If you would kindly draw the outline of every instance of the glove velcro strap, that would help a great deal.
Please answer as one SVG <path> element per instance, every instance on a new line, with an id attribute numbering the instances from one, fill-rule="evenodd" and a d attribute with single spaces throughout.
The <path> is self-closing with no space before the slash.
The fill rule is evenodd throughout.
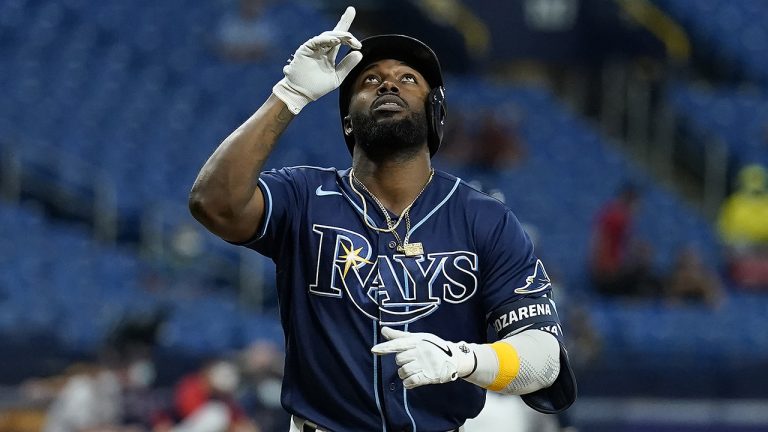
<path id="1" fill-rule="evenodd" d="M 289 110 L 296 116 L 304 107 L 313 100 L 305 96 L 291 85 L 287 78 L 284 78 L 274 85 L 272 90 L 275 95 L 286 104 Z"/>
<path id="2" fill-rule="evenodd" d="M 517 351 L 511 345 L 504 342 L 496 342 L 490 345 L 496 354 L 498 360 L 499 368 L 498 372 L 493 382 L 485 388 L 494 391 L 502 391 L 517 375 L 520 368 L 520 360 Z"/>
<path id="3" fill-rule="evenodd" d="M 465 375 L 458 377 L 463 379 L 467 378 L 473 374 L 477 369 L 478 365 L 478 361 L 476 352 L 474 350 L 472 351 L 473 357 L 473 366 L 470 372 L 465 374 Z"/>

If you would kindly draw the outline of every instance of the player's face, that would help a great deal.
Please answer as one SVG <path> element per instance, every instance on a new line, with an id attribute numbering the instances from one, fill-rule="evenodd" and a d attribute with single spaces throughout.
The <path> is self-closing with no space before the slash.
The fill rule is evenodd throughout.
<path id="1" fill-rule="evenodd" d="M 364 147 L 371 157 L 374 152 L 388 153 L 415 150 L 425 145 L 427 136 L 425 102 L 430 90 L 428 83 L 420 73 L 403 62 L 396 60 L 381 60 L 370 65 L 358 76 L 353 87 L 354 92 L 350 102 L 350 116 L 356 142 Z"/>
<path id="2" fill-rule="evenodd" d="M 381 60 L 370 65 L 357 77 L 349 111 L 366 110 L 378 121 L 383 122 L 400 119 L 411 115 L 415 112 L 424 112 L 424 104 L 430 89 L 428 83 L 420 73 L 403 62 L 396 60 Z"/>

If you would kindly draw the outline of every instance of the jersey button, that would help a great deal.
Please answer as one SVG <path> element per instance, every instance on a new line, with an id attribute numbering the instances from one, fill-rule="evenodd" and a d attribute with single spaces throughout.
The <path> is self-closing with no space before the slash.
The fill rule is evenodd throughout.
<path id="1" fill-rule="evenodd" d="M 396 390 L 396 386 L 394 382 L 391 382 L 389 386 L 390 390 L 390 391 L 394 391 Z"/>
<path id="2" fill-rule="evenodd" d="M 391 249 L 395 249 L 396 245 L 396 242 L 395 241 L 391 241 L 388 243 L 388 247 Z"/>

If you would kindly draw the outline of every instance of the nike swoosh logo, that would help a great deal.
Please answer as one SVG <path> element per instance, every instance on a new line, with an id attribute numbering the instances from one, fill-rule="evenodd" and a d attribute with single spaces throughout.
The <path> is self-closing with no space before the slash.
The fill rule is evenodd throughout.
<path id="1" fill-rule="evenodd" d="M 448 356 L 450 357 L 452 356 L 452 352 L 449 347 L 444 348 L 429 340 L 425 339 L 423 339 L 424 341 L 432 344 L 439 348 L 442 351 Z"/>
<path id="2" fill-rule="evenodd" d="M 339 192 L 333 191 L 327 191 L 322 189 L 322 186 L 318 186 L 318 187 L 315 192 L 317 196 L 321 196 L 338 195 L 343 195 Z"/>

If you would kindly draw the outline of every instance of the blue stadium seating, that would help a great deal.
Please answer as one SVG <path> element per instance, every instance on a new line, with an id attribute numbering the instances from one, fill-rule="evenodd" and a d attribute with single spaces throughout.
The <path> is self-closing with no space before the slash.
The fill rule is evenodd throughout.
<path id="1" fill-rule="evenodd" d="M 225 135 L 251 114 L 269 92 L 292 48 L 311 36 L 306 22 L 319 29 L 334 24 L 310 6 L 285 3 L 269 9 L 270 20 L 281 23 L 281 52 L 252 64 L 225 64 L 211 52 L 210 34 L 223 10 L 217 2 L 133 2 L 77 0 L 49 3 L 38 0 L 10 0 L 0 3 L 0 84 L 0 134 L 27 169 L 42 162 L 59 166 L 55 178 L 65 189 L 99 177 L 55 155 L 63 153 L 94 167 L 116 187 L 120 215 L 139 214 L 150 208 L 161 208 L 163 228 L 194 222 L 184 208 L 187 192 L 200 166 Z M 594 321 L 610 350 L 650 350 L 660 357 L 692 350 L 714 356 L 758 350 L 768 354 L 768 343 L 763 332 L 728 333 L 727 328 L 760 328 L 761 324 L 739 320 L 766 316 L 766 299 L 736 297 L 716 314 L 698 307 L 674 311 L 657 304 L 628 306 L 593 298 L 584 273 L 591 226 L 596 210 L 628 179 L 643 186 L 644 198 L 637 231 L 654 242 L 659 270 L 667 269 L 679 247 L 694 244 L 713 268 L 720 262 L 717 241 L 704 218 L 656 182 L 615 149 L 584 120 L 570 112 L 543 89 L 494 85 L 474 77 L 447 77 L 450 109 L 471 116 L 489 108 L 509 117 L 522 113 L 520 132 L 528 151 L 526 162 L 512 169 L 491 173 L 465 167 L 451 167 L 459 176 L 502 191 L 522 221 L 539 228 L 538 249 L 563 288 L 594 303 Z M 0 204 L 0 296 L 0 333 L 48 331 L 81 350 L 96 348 L 120 316 L 166 306 L 173 310 L 161 335 L 162 346 L 199 353 L 232 349 L 259 336 L 279 341 L 282 336 L 275 320 L 247 314 L 227 296 L 207 296 L 182 288 L 166 293 L 148 292 L 143 281 L 150 272 L 134 252 L 94 244 L 84 230 L 50 222 L 37 212 Z M 296 165 L 347 166 L 350 160 L 341 138 L 335 94 L 309 105 L 287 130 L 267 167 Z M 764 102 L 750 102 L 736 108 L 692 95 L 673 96 L 703 115 L 702 125 L 726 123 L 722 133 L 736 134 L 733 141 L 746 142 L 753 129 L 733 132 L 745 111 L 765 108 Z M 205 247 L 235 253 L 234 248 L 208 235 Z M 690 2 L 706 18 L 706 7 Z M 657 323 L 654 331 L 648 331 L 648 323 Z"/>
<path id="2" fill-rule="evenodd" d="M 657 254 L 657 268 L 666 270 L 678 250 L 688 244 L 697 247 L 708 264 L 715 267 L 720 260 L 716 238 L 706 220 L 669 191 L 658 185 L 622 156 L 581 119 L 562 108 L 552 97 L 543 90 L 496 87 L 473 84 L 471 79 L 448 83 L 448 93 L 458 95 L 459 100 L 452 105 L 458 105 L 467 113 L 479 113 L 491 107 L 510 107 L 512 113 L 522 110 L 526 115 L 519 129 L 529 153 L 529 159 L 522 165 L 501 173 L 493 180 L 496 184 L 484 185 L 502 190 L 521 220 L 538 228 L 541 238 L 540 253 L 552 262 L 566 282 L 584 281 L 587 250 L 594 217 L 602 204 L 609 200 L 624 182 L 631 181 L 643 186 L 643 200 L 638 220 L 637 234 L 651 241 Z M 464 175 L 471 179 L 479 173 L 468 172 Z"/>
<path id="3" fill-rule="evenodd" d="M 695 48 L 700 46 L 702 52 L 706 52 L 712 60 L 747 80 L 768 84 L 768 5 L 760 0 L 655 0 L 656 3 L 682 24 L 688 33 Z"/>
<path id="4" fill-rule="evenodd" d="M 756 163 L 768 166 L 768 94 L 759 89 L 741 90 L 732 87 L 710 88 L 688 84 L 678 83 L 669 87 L 667 97 L 682 118 L 687 129 L 696 138 L 701 140 L 701 146 L 706 144 L 706 137 L 716 136 L 726 144 L 737 165 Z"/>
<path id="5" fill-rule="evenodd" d="M 196 296 L 187 289 L 174 288 L 172 281 L 163 281 L 153 292 L 148 284 L 153 275 L 152 266 L 140 260 L 132 250 L 103 246 L 94 241 L 89 229 L 64 223 L 50 223 L 39 210 L 0 203 L 0 294 L 0 337 L 25 338 L 43 334 L 55 336 L 58 341 L 73 350 L 91 353 L 97 350 L 121 320 L 166 309 L 170 312 L 160 338 L 162 346 L 177 351 L 204 355 L 240 348 L 255 340 L 251 336 L 280 342 L 282 337 L 274 317 L 256 315 L 243 310 L 231 294 Z"/>

